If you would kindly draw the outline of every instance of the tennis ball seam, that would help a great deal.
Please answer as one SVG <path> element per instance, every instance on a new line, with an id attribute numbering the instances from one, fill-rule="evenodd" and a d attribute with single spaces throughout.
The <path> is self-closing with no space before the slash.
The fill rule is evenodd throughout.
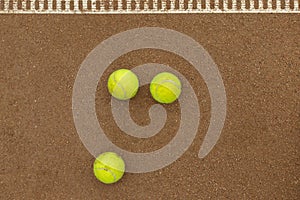
<path id="1" fill-rule="evenodd" d="M 120 180 L 123 176 L 125 171 L 125 164 L 122 158 L 117 154 L 113 152 L 107 152 L 100 154 L 96 159 L 93 166 L 94 170 L 94 174 L 98 180 L 102 182 L 102 183 L 109 184 L 115 183 Z"/>
<path id="2" fill-rule="evenodd" d="M 113 176 L 114 180 L 113 179 L 114 183 L 117 179 L 116 176 L 110 169 L 106 168 L 93 168 L 96 170 L 103 170 L 107 171 Z"/>
<path id="3" fill-rule="evenodd" d="M 113 77 L 113 79 L 118 87 L 120 87 L 123 92 L 123 98 L 126 98 L 126 92 L 125 88 L 121 85 L 119 81 L 116 80 L 116 74 L 114 74 Z M 119 78 L 122 79 L 122 77 L 125 75 L 123 75 Z M 113 90 L 114 92 L 114 89 Z"/>
<path id="4" fill-rule="evenodd" d="M 155 88 L 155 94 L 157 95 L 156 98 L 157 98 L 162 102 L 164 101 L 159 97 L 158 92 L 159 87 L 166 87 L 162 85 L 165 83 L 170 83 L 174 85 L 178 90 L 181 90 L 181 85 L 176 83 L 175 81 L 171 80 L 163 80 L 161 81 L 160 81 L 156 83 L 157 85 Z M 170 91 L 175 95 L 176 99 L 175 100 L 181 95 L 178 95 L 171 90 Z M 168 87 L 167 89 L 169 89 Z"/>
<path id="5" fill-rule="evenodd" d="M 157 89 L 158 87 L 164 85 L 162 84 L 168 82 L 174 84 L 175 86 L 176 88 L 177 86 L 177 89 L 181 90 L 181 85 L 176 83 L 175 81 L 171 80 L 163 80 L 155 84 L 159 85 L 156 87 L 156 91 L 157 93 Z"/>
<path id="6" fill-rule="evenodd" d="M 168 104 L 173 102 L 177 99 L 178 99 L 181 94 L 182 85 L 180 80 L 176 75 L 169 72 L 164 72 L 157 74 L 152 80 L 150 86 L 150 91 L 152 95 L 153 98 L 160 103 L 164 103 Z"/>
<path id="7" fill-rule="evenodd" d="M 120 69 L 115 71 L 109 76 L 107 86 L 110 94 L 117 99 L 122 100 L 127 100 L 135 96 L 138 90 L 139 86 L 139 81 L 137 76 L 131 70 L 127 69 Z"/>

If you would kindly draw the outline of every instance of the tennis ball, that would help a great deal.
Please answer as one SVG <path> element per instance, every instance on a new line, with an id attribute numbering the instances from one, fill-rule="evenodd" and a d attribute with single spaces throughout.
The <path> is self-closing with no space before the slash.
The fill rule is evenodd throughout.
<path id="1" fill-rule="evenodd" d="M 139 82 L 137 76 L 131 71 L 127 69 L 120 69 L 114 72 L 109 76 L 107 85 L 109 93 L 114 97 L 120 100 L 127 100 L 135 96 L 138 90 L 139 86 Z"/>
<path id="2" fill-rule="evenodd" d="M 150 91 L 153 98 L 157 101 L 161 103 L 166 103 L 166 104 L 174 102 L 180 95 L 181 93 L 181 83 L 179 79 L 173 74 L 168 72 L 162 72 L 155 76 L 152 80 L 150 86 Z"/>
<path id="3" fill-rule="evenodd" d="M 93 166 L 93 168 L 94 174 L 98 180 L 106 184 L 111 184 L 116 182 L 120 180 L 122 177 L 124 173 L 125 169 L 125 164 L 123 160 L 118 154 L 111 152 L 107 152 L 100 154 L 96 159 Z"/>

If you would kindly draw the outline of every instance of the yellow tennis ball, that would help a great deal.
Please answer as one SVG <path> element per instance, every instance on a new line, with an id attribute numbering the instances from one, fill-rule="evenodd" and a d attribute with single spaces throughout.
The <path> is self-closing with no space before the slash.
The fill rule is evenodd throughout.
<path id="1" fill-rule="evenodd" d="M 173 74 L 168 72 L 162 72 L 155 76 L 152 80 L 150 86 L 150 91 L 152 95 L 153 98 L 157 101 L 161 103 L 166 103 L 166 104 L 174 102 L 180 95 L 181 93 L 181 83 L 179 79 Z"/>
<path id="2" fill-rule="evenodd" d="M 120 180 L 122 177 L 124 173 L 125 169 L 125 164 L 123 160 L 118 154 L 111 152 L 107 152 L 100 154 L 95 160 L 93 168 L 94 174 L 98 180 L 106 184 L 111 184 L 116 182 Z"/>
<path id="3" fill-rule="evenodd" d="M 120 69 L 114 72 L 109 76 L 107 85 L 109 93 L 114 97 L 120 100 L 127 100 L 135 96 L 138 90 L 139 86 L 139 82 L 137 76 L 131 71 L 127 69 Z"/>

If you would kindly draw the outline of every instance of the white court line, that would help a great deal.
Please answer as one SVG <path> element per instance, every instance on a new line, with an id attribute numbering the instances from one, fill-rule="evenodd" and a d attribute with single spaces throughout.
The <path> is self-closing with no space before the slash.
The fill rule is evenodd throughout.
<path id="1" fill-rule="evenodd" d="M 110 12 L 114 10 L 114 2 L 113 1 L 109 1 L 108 8 Z"/>
<path id="2" fill-rule="evenodd" d="M 175 3 L 173 2 L 171 2 L 170 7 L 170 8 L 171 13 L 174 9 L 175 11 Z"/>
<path id="3" fill-rule="evenodd" d="M 193 0 L 190 0 L 190 3 L 188 5 L 188 10 L 192 10 L 193 8 L 193 2 L 192 4 Z"/>
<path id="4" fill-rule="evenodd" d="M 118 0 L 118 6 L 117 10 L 113 10 L 113 0 L 109 0 L 109 9 L 106 10 L 104 4 L 104 0 L 100 0 L 100 10 L 96 9 L 96 0 L 91 0 L 92 6 L 90 10 L 88 10 L 88 0 L 82 0 L 82 12 L 79 8 L 79 0 L 74 0 L 74 10 L 70 9 L 70 0 L 65 0 L 65 8 L 63 11 L 61 5 L 63 0 L 56 0 L 56 9 L 53 9 L 52 4 L 52 0 L 48 0 L 48 9 L 45 9 L 45 0 L 39 0 L 39 9 L 35 8 L 35 0 L 30 0 L 30 9 L 26 9 L 26 1 L 22 1 L 22 9 L 18 10 L 18 0 L 12 0 L 13 5 L 11 9 L 9 6 L 11 0 L 4 0 L 4 8 L 2 11 L 0 8 L 0 14 L 69 14 L 136 14 L 155 14 L 178 13 L 300 13 L 298 0 L 294 0 L 294 9 L 290 9 L 290 0 L 285 0 L 285 5 L 284 9 L 281 8 L 281 4 L 280 0 L 276 0 L 276 8 L 272 10 L 272 0 L 267 0 L 267 9 L 263 9 L 263 0 L 258 0 L 258 9 L 255 9 L 254 4 L 254 0 L 250 0 L 250 7 L 248 10 L 246 7 L 246 0 L 240 0 L 241 6 L 238 10 L 237 4 L 237 0 L 232 0 L 232 7 L 230 10 L 228 7 L 228 0 L 223 0 L 223 9 L 220 9 L 219 7 L 221 0 L 216 0 L 213 8 L 211 9 L 210 0 L 205 0 L 205 9 L 200 8 L 202 7 L 201 0 L 197 0 L 197 8 L 193 10 L 193 0 L 189 0 L 187 5 L 187 9 L 184 9 L 185 5 L 183 0 L 179 0 L 179 9 L 175 9 L 175 4 L 176 0 L 170 0 L 171 5 L 168 11 L 167 6 L 166 0 L 161 0 L 161 9 L 158 8 L 158 0 L 153 0 L 153 9 L 149 9 L 148 4 L 149 0 L 144 0 L 144 9 L 141 9 L 140 2 L 142 0 L 136 0 L 136 8 L 133 10 L 131 7 L 131 0 L 126 0 L 127 8 L 122 10 L 122 0 Z"/>
<path id="5" fill-rule="evenodd" d="M 166 1 L 162 1 L 162 10 L 166 11 L 167 9 L 167 5 Z"/>
<path id="6" fill-rule="evenodd" d="M 44 4 L 45 4 L 43 0 L 40 0 L 38 3 L 39 9 L 38 7 L 38 11 L 40 11 L 44 9 Z"/>
<path id="7" fill-rule="evenodd" d="M 86 1 L 82 1 L 82 10 L 87 10 L 87 0 Z"/>
<path id="8" fill-rule="evenodd" d="M 65 0 L 65 9 L 66 11 L 70 11 L 70 0 Z"/>
<path id="9" fill-rule="evenodd" d="M 148 1 L 149 0 L 144 0 L 144 9 L 145 11 L 149 10 Z"/>
<path id="10" fill-rule="evenodd" d="M 279 9 L 281 8 L 281 1 L 277 0 L 279 1 L 276 1 L 276 8 Z"/>
<path id="11" fill-rule="evenodd" d="M 232 1 L 232 10 L 238 10 L 237 7 L 237 1 Z M 227 7 L 228 7 L 228 6 L 227 5 Z"/>
<path id="12" fill-rule="evenodd" d="M 32 0 L 30 3 L 30 9 L 34 11 L 35 13 L 35 0 Z"/>
<path id="13" fill-rule="evenodd" d="M 13 2 L 13 9 L 14 11 L 18 10 L 18 2 L 19 1 L 15 0 Z"/>
<path id="14" fill-rule="evenodd" d="M 263 10 L 263 1 L 261 1 L 263 0 L 259 1 L 259 9 L 262 10 Z"/>
<path id="15" fill-rule="evenodd" d="M 126 1 L 127 3 L 127 10 L 129 13 L 132 9 L 131 8 L 131 0 Z"/>
<path id="16" fill-rule="evenodd" d="M 272 0 L 269 0 L 267 1 L 268 9 L 272 9 Z"/>

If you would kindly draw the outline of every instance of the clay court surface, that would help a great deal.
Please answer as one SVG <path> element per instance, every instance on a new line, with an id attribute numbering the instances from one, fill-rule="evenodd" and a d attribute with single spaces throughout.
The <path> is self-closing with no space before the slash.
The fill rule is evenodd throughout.
<path id="1" fill-rule="evenodd" d="M 300 14 L 294 14 L 178 14 L 176 15 L 57 15 L 0 15 L 0 106 L 1 110 L 0 121 L 1 156 L 0 173 L 0 199 L 210 199 L 300 199 L 299 121 L 300 49 Z M 178 103 L 166 106 L 168 113 L 167 123 L 160 133 L 148 139 L 138 139 L 123 133 L 113 121 L 109 105 L 110 96 L 106 89 L 106 81 L 110 73 L 119 68 L 131 68 L 144 63 L 152 62 L 167 64 L 185 75 L 197 95 L 201 112 L 200 125 L 196 138 L 183 156 L 170 165 L 158 171 L 140 174 L 126 173 L 121 181 L 113 185 L 104 185 L 95 179 L 92 169 L 94 158 L 81 142 L 74 125 L 72 113 L 72 92 L 75 79 L 81 63 L 92 49 L 104 40 L 117 33 L 134 28 L 147 26 L 166 28 L 176 30 L 193 38 L 207 50 L 217 64 L 225 85 L 227 98 L 227 113 L 225 125 L 218 143 L 206 158 L 198 159 L 198 152 L 208 128 L 210 117 L 210 99 L 207 88 L 202 78 L 187 61 L 170 53 L 153 49 L 149 49 L 132 52 L 119 58 L 106 70 L 99 83 L 96 98 L 97 113 L 101 126 L 112 141 L 121 148 L 135 152 L 149 152 L 163 147 L 173 138 L 178 127 Z M 148 108 L 155 103 L 151 97 L 147 87 L 142 87 L 137 95 L 130 103 L 131 114 L 134 121 L 140 125 L 149 124 Z"/>

